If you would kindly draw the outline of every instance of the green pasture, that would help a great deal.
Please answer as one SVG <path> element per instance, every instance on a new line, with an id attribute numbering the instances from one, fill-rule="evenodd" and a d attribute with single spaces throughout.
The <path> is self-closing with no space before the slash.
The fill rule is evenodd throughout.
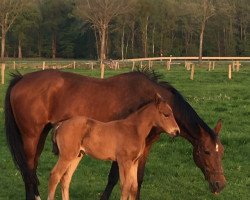
<path id="1" fill-rule="evenodd" d="M 195 166 L 192 156 L 192 145 L 183 138 L 172 139 L 162 133 L 161 140 L 154 144 L 147 162 L 144 180 L 141 192 L 141 200 L 197 200 L 246 200 L 250 199 L 250 88 L 250 63 L 244 63 L 239 72 L 233 72 L 232 76 L 232 80 L 228 80 L 227 75 L 228 65 L 223 63 L 216 66 L 214 71 L 208 71 L 206 67 L 196 67 L 194 81 L 189 80 L 190 71 L 185 70 L 184 65 L 173 65 L 169 72 L 162 66 L 154 66 L 155 70 L 163 75 L 163 79 L 169 82 L 180 91 L 187 100 L 210 127 L 214 126 L 220 117 L 223 121 L 223 127 L 221 133 L 221 139 L 225 149 L 225 154 L 223 160 L 223 164 L 227 181 L 227 185 L 220 195 L 215 196 L 209 191 L 207 182 L 205 181 L 201 170 Z M 107 181 L 107 177 L 111 163 L 96 160 L 86 157 L 81 163 L 74 176 L 71 187 L 71 199 L 76 200 L 80 199 L 93 200 L 98 199 L 105 186 Z M 4 130 L 3 102 L 8 81 L 10 77 L 6 75 L 6 84 L 0 86 L 0 196 L 0 200 L 19 200 L 24 199 L 24 186 L 19 172 L 13 164 L 11 156 L 5 141 Z M 47 186 L 49 174 L 57 159 L 51 152 L 50 136 L 48 136 L 45 148 L 41 157 L 38 169 L 38 176 L 40 180 L 40 191 L 42 199 L 47 199 Z M 85 75 L 99 77 L 99 70 L 81 69 L 70 69 L 66 70 Z M 130 71 L 131 68 L 124 68 L 116 71 L 110 70 L 106 70 L 106 77 L 125 72 Z M 119 199 L 120 192 L 118 184 L 113 191 L 111 199 Z M 21 74 L 28 73 L 37 69 L 20 69 Z M 61 199 L 59 187 L 57 194 L 57 199 Z M 6 69 L 7 73 L 12 70 Z"/>

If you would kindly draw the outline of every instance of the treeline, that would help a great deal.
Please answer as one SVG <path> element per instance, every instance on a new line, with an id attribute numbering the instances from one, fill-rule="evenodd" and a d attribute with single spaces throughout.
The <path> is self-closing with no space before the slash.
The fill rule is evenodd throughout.
<path id="1" fill-rule="evenodd" d="M 5 0 L 0 2 L 1 49 L 2 57 L 40 57 L 81 58 L 96 59 L 102 57 L 103 59 L 110 58 L 123 58 L 157 56 L 199 56 L 199 51 L 205 56 L 250 56 L 250 5 L 249 0 L 125 0 L 28 0 Z M 103 50 L 104 55 L 101 54 Z"/>

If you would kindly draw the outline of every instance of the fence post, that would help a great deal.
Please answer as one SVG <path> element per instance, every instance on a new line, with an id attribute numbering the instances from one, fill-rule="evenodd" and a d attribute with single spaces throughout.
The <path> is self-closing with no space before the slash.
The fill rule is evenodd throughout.
<path id="1" fill-rule="evenodd" d="M 133 71 L 135 67 L 135 61 L 133 61 L 132 70 Z"/>
<path id="2" fill-rule="evenodd" d="M 239 61 L 236 61 L 236 71 L 238 72 L 240 69 L 240 65 L 241 65 Z"/>
<path id="3" fill-rule="evenodd" d="M 167 61 L 167 70 L 170 70 L 171 66 L 170 67 L 171 63 L 170 61 Z"/>
<path id="4" fill-rule="evenodd" d="M 193 80 L 194 79 L 195 65 L 196 64 L 192 64 L 191 72 L 190 79 Z"/>
<path id="5" fill-rule="evenodd" d="M 15 71 L 16 67 L 16 62 L 14 60 L 13 64 L 13 68 Z"/>
<path id="6" fill-rule="evenodd" d="M 213 62 L 209 61 L 209 66 L 208 71 L 212 70 L 211 69 L 212 63 Z"/>
<path id="7" fill-rule="evenodd" d="M 230 63 L 228 66 L 228 78 L 231 79 L 232 77 L 232 65 Z"/>
<path id="8" fill-rule="evenodd" d="M 142 69 L 143 65 L 141 60 L 140 66 Z"/>
<path id="9" fill-rule="evenodd" d="M 45 67 L 45 61 L 43 61 L 43 65 L 42 68 L 44 71 Z"/>
<path id="10" fill-rule="evenodd" d="M 76 66 L 76 62 L 74 60 L 73 65 L 74 70 Z"/>
<path id="11" fill-rule="evenodd" d="M 234 61 L 233 60 L 232 66 L 232 70 L 235 71 L 235 66 L 236 62 Z"/>
<path id="12" fill-rule="evenodd" d="M 215 61 L 213 61 L 212 69 L 214 70 L 215 68 Z"/>
<path id="13" fill-rule="evenodd" d="M 1 84 L 4 84 L 5 80 L 4 81 L 5 75 L 5 63 L 2 63 L 1 72 Z"/>

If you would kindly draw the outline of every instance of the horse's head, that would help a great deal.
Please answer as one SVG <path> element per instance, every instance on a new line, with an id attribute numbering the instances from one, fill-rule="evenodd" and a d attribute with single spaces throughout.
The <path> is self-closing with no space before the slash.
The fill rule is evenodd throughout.
<path id="1" fill-rule="evenodd" d="M 206 179 L 209 183 L 210 188 L 211 190 L 214 194 L 218 194 L 224 187 L 226 183 L 226 180 L 224 176 L 222 165 L 222 159 L 224 151 L 223 145 L 221 143 L 218 135 L 220 131 L 221 127 L 221 121 L 220 119 L 217 123 L 216 127 L 214 129 L 216 136 L 215 138 L 211 137 L 211 135 L 207 133 L 200 126 L 201 136 L 199 142 L 198 142 L 194 145 L 193 154 L 194 160 L 197 165 L 202 171 Z"/>
<path id="2" fill-rule="evenodd" d="M 157 127 L 158 125 L 160 129 L 161 128 L 166 132 L 170 134 L 170 136 L 174 137 L 179 135 L 180 131 L 179 127 L 176 121 L 175 120 L 171 107 L 168 104 L 159 94 L 156 94 L 155 100 L 155 104 L 158 111 L 157 114 L 157 119 L 158 117 L 157 123 Z"/>

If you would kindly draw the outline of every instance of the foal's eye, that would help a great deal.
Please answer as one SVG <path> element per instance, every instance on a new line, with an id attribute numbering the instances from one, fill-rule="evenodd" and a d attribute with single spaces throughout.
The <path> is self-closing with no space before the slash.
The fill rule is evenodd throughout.
<path id="1" fill-rule="evenodd" d="M 169 114 L 164 113 L 162 114 L 166 117 L 169 117 Z"/>

